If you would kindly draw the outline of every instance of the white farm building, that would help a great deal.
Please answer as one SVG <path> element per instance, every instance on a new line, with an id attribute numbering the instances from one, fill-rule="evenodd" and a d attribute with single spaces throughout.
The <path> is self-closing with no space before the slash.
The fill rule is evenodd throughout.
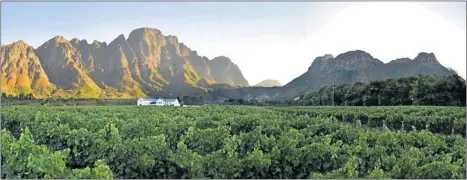
<path id="1" fill-rule="evenodd" d="M 180 103 L 178 99 L 176 98 L 161 98 L 157 99 L 147 98 L 139 98 L 137 102 L 137 105 L 148 105 L 165 106 L 180 106 Z"/>

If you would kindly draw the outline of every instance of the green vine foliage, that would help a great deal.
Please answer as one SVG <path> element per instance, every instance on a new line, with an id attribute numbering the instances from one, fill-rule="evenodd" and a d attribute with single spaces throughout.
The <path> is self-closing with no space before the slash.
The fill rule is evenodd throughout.
<path id="1" fill-rule="evenodd" d="M 307 179 L 311 178 L 328 179 L 368 178 L 375 179 L 466 179 L 465 109 L 458 107 L 261 107 L 235 106 L 208 106 L 195 108 L 115 106 L 99 107 L 55 107 L 11 106 L 2 108 L 2 178 L 13 179 L 17 178 L 76 179 L 163 179 L 204 178 L 229 179 L 233 178 L 254 179 Z"/>
<path id="2" fill-rule="evenodd" d="M 10 179 L 22 178 L 33 179 L 72 179 L 76 178 L 97 179 L 113 179 L 113 173 L 103 160 L 96 160 L 92 168 L 87 167 L 83 169 L 71 169 L 66 167 L 66 159 L 70 152 L 69 148 L 64 150 L 51 152 L 45 145 L 38 145 L 34 143 L 34 140 L 29 128 L 26 128 L 19 138 L 20 139 L 16 139 L 7 131 L 2 129 L 2 162 L 2 177 Z"/>

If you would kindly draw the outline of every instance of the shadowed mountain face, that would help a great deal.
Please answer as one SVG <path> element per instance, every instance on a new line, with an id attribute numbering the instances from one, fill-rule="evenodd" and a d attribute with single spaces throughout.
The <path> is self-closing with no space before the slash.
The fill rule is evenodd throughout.
<path id="1" fill-rule="evenodd" d="M 56 96 L 60 97 L 101 98 L 127 98 L 154 95 L 202 93 L 217 84 L 221 85 L 225 84 L 229 86 L 250 86 L 240 70 L 229 58 L 221 56 L 210 60 L 205 57 L 200 56 L 178 40 L 176 36 L 164 36 L 158 29 L 141 28 L 132 31 L 127 39 L 122 34 L 108 44 L 94 41 L 90 44 L 85 40 L 71 39 L 70 41 L 61 36 L 54 37 L 36 49 L 21 41 L 1 47 L 0 55 L 2 67 L 2 90 L 8 95 L 15 95 L 32 93 L 37 97 L 47 97 Z"/>
<path id="2" fill-rule="evenodd" d="M 53 84 L 62 89 L 69 90 L 72 97 L 87 97 L 96 98 L 100 96 L 101 92 L 101 88 L 91 79 L 86 71 L 81 53 L 71 43 L 60 36 L 56 36 L 38 48 L 36 51 L 37 56 L 48 77 Z"/>
<path id="3" fill-rule="evenodd" d="M 301 75 L 282 87 L 267 88 L 265 87 L 251 87 L 231 89 L 224 88 L 213 92 L 218 96 L 224 98 L 254 98 L 258 100 L 271 99 L 289 99 L 305 93 L 317 90 L 321 87 L 327 85 L 360 82 L 367 83 L 371 81 L 397 77 L 401 77 L 414 76 L 418 74 L 439 75 L 452 75 L 454 72 L 442 66 L 437 60 L 433 53 L 419 53 L 417 57 L 413 60 L 406 58 L 394 60 L 388 63 L 384 63 L 363 51 L 357 50 L 347 52 L 334 57 L 331 55 L 326 55 L 316 58 L 306 72 Z"/>
<path id="4" fill-rule="evenodd" d="M 217 57 L 210 61 L 208 61 L 209 66 L 214 68 L 211 69 L 211 73 L 215 81 L 230 85 L 233 86 L 249 86 L 249 85 L 246 79 L 242 76 L 236 76 L 236 74 L 241 74 L 241 72 L 237 65 L 233 64 L 231 60 L 228 58 L 224 56 L 219 56 L 221 57 Z"/>

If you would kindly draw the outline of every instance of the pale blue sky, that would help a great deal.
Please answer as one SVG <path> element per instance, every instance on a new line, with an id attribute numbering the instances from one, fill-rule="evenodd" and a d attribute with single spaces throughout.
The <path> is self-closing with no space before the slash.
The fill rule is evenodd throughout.
<path id="1" fill-rule="evenodd" d="M 281 18 L 300 18 L 300 12 L 305 12 L 306 5 L 310 3 L 151 3 L 145 2 L 131 3 L 87 2 L 63 3 L 49 2 L 34 3 L 28 2 L 20 3 L 4 2 L 2 8 L 2 44 L 9 43 L 22 39 L 36 46 L 41 45 L 44 41 L 56 35 L 73 35 L 79 38 L 94 37 L 93 34 L 100 34 L 96 39 L 104 41 L 109 41 L 120 34 L 128 35 L 130 30 L 144 26 L 150 26 L 159 29 L 165 34 L 169 33 L 176 35 L 189 31 L 193 28 L 200 29 L 211 29 L 215 35 L 217 31 L 228 27 L 214 26 L 218 24 L 232 24 L 255 20 L 266 21 L 274 21 Z M 100 33 L 105 30 L 105 34 Z M 30 34 L 32 30 L 34 35 Z"/>
<path id="2" fill-rule="evenodd" d="M 2 2 L 1 43 L 8 44 L 18 40 L 23 40 L 35 48 L 57 35 L 61 35 L 68 39 L 77 38 L 91 41 L 96 40 L 110 42 L 122 33 L 127 37 L 131 30 L 142 27 L 158 28 L 165 35 L 177 35 L 181 41 L 200 54 L 211 58 L 222 55 L 230 57 L 240 68 L 251 85 L 265 79 L 276 79 L 284 84 L 306 71 L 315 57 L 330 53 L 334 55 L 356 49 L 367 51 L 375 57 L 385 62 L 401 57 L 414 58 L 420 51 L 433 52 L 443 65 L 454 68 L 465 77 L 465 46 L 466 8 L 465 3 L 340 3 L 311 2 L 303 3 L 143 3 L 78 2 L 74 3 L 38 3 L 26 2 L 22 3 Z"/>

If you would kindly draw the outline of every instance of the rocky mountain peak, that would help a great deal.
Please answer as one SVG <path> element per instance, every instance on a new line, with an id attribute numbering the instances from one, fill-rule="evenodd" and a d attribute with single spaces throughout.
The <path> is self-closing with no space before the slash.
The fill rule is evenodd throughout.
<path id="1" fill-rule="evenodd" d="M 126 41 L 125 36 L 122 34 L 120 34 L 117 38 L 110 43 L 109 46 L 120 45 L 125 43 Z"/>
<path id="2" fill-rule="evenodd" d="M 324 60 L 325 61 L 326 61 L 334 59 L 334 56 L 330 54 L 326 54 L 322 56 L 320 56 L 316 58 L 315 59 L 312 64 L 322 64 Z"/>
<path id="3" fill-rule="evenodd" d="M 80 40 L 79 43 L 80 44 L 88 45 L 90 44 L 86 41 L 88 40 L 82 39 L 84 40 Z"/>
<path id="4" fill-rule="evenodd" d="M 247 80 L 242 75 L 240 70 L 237 65 L 232 62 L 228 57 L 224 56 L 218 56 L 209 61 L 208 62 L 211 68 L 211 73 L 216 81 L 223 82 L 218 79 L 225 79 L 222 81 L 226 83 L 226 84 L 242 86 L 249 86 L 249 84 Z M 221 78 L 215 78 L 217 77 L 223 77 Z"/>
<path id="5" fill-rule="evenodd" d="M 334 59 L 334 56 L 330 54 L 326 54 L 323 56 L 317 57 L 322 60 L 327 60 Z"/>
<path id="6" fill-rule="evenodd" d="M 151 33 L 158 33 L 162 34 L 161 31 L 155 28 L 146 27 L 142 27 L 140 28 L 135 29 L 131 32 L 129 33 L 132 34 L 137 34 L 141 35 Z"/>
<path id="7" fill-rule="evenodd" d="M 434 54 L 432 53 L 420 52 L 422 53 L 420 53 L 416 56 L 414 60 L 417 61 L 419 61 L 423 63 L 429 63 L 427 64 L 434 63 L 438 63 L 438 62 Z"/>
<path id="8" fill-rule="evenodd" d="M 215 61 L 225 63 L 231 63 L 231 62 L 230 58 L 229 58 L 225 56 L 218 56 L 214 58 L 210 61 Z"/>
<path id="9" fill-rule="evenodd" d="M 335 67 L 344 69 L 349 70 L 365 69 L 370 68 L 377 66 L 383 65 L 384 63 L 377 59 L 376 59 L 368 53 L 364 51 L 358 50 L 353 50 L 355 51 L 350 51 L 343 53 L 339 55 L 335 58 L 333 63 L 327 63 L 330 65 Z"/>
<path id="10" fill-rule="evenodd" d="M 101 42 L 99 41 L 95 40 L 91 43 L 94 44 L 101 44 Z"/>
<path id="11" fill-rule="evenodd" d="M 100 48 L 105 47 L 108 45 L 104 42 L 102 43 L 96 40 L 95 39 L 92 43 L 92 46 L 95 48 Z"/>
<path id="12" fill-rule="evenodd" d="M 18 51 L 26 50 L 28 52 L 32 52 L 34 51 L 33 47 L 24 42 L 25 41 L 20 40 L 18 41 L 11 43 L 13 44 L 6 45 L 2 45 L 0 48 L 1 49 L 5 48 L 9 49 L 20 50 Z M 1 56 L 0 58 L 1 60 Z"/>
<path id="13" fill-rule="evenodd" d="M 150 41 L 156 41 L 157 43 L 161 43 L 163 40 L 163 36 L 160 30 L 154 28 L 150 28 L 144 27 L 143 28 L 139 28 L 134 30 L 130 32 L 128 40 L 133 42 L 145 40 Z"/>
<path id="14" fill-rule="evenodd" d="M 179 46 L 178 45 L 180 44 L 178 38 L 178 37 L 172 35 L 168 35 L 167 37 L 166 35 L 166 39 L 165 37 L 167 43 L 170 44 Z"/>
<path id="15" fill-rule="evenodd" d="M 393 60 L 388 63 L 391 64 L 395 64 L 400 63 L 398 64 L 406 63 L 412 60 L 408 58 L 399 58 L 394 60 Z"/>
<path id="16" fill-rule="evenodd" d="M 49 40 L 48 42 L 50 42 L 56 44 L 62 43 L 68 41 L 62 36 L 55 36 L 55 37 Z"/>
<path id="17" fill-rule="evenodd" d="M 78 45 L 80 41 L 79 39 L 75 38 L 74 38 L 70 40 L 70 44 L 71 43 L 74 45 Z"/>
<path id="18" fill-rule="evenodd" d="M 74 47 L 83 48 L 87 47 L 89 45 L 87 41 L 85 39 L 81 40 L 80 40 L 77 38 L 72 38 L 74 39 L 70 40 L 70 42 Z"/>
<path id="19" fill-rule="evenodd" d="M 335 59 L 343 59 L 360 60 L 366 60 L 375 59 L 370 54 L 364 51 L 360 50 L 356 50 L 352 51 L 349 51 L 341 54 L 336 57 Z"/>
<path id="20" fill-rule="evenodd" d="M 50 48 L 56 47 L 60 46 L 66 48 L 64 49 L 72 48 L 73 46 L 71 42 L 67 40 L 62 36 L 55 36 L 55 37 L 49 40 L 37 48 L 36 50 L 38 50 Z"/>
<path id="21" fill-rule="evenodd" d="M 315 58 L 312 64 L 308 69 L 308 71 L 323 71 L 332 72 L 338 70 L 360 70 L 383 65 L 384 63 L 374 58 L 368 53 L 364 51 L 358 50 L 353 50 L 355 51 L 350 51 L 340 54 L 334 58 L 332 55 L 328 54 Z"/>
<path id="22" fill-rule="evenodd" d="M 18 41 L 14 42 L 10 45 L 14 46 L 21 47 L 29 46 L 27 43 L 22 40 L 20 40 Z"/>

